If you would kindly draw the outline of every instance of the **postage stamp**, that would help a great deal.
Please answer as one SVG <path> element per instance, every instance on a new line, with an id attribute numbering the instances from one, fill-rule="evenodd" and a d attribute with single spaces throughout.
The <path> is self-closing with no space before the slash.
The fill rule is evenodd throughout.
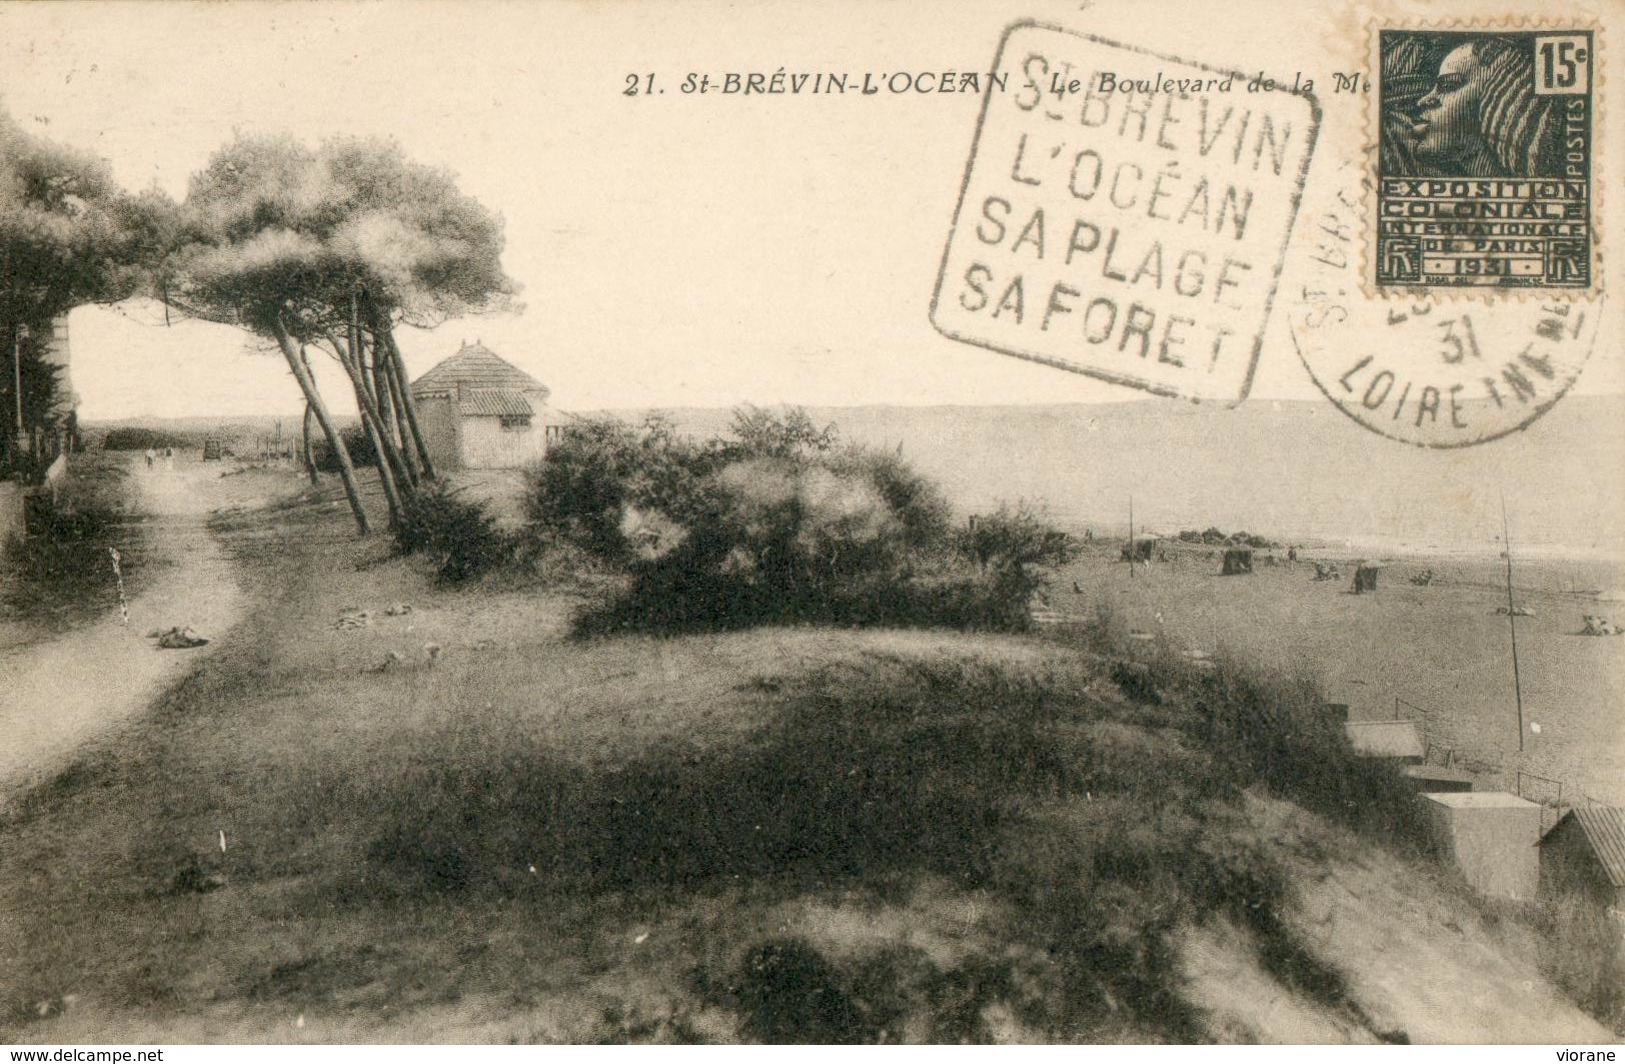
<path id="1" fill-rule="evenodd" d="M 1595 281 L 1595 31 L 1589 28 L 1455 29 L 1374 28 L 1377 74 L 1375 209 L 1371 280 L 1377 289 L 1588 290 Z"/>
<path id="2" fill-rule="evenodd" d="M 1596 342 L 1602 315 L 1602 295 L 1581 295 L 1570 300 L 1538 291 L 1528 300 L 1465 301 L 1441 298 L 1439 291 L 1422 288 L 1402 298 L 1372 298 L 1359 282 L 1358 228 L 1364 212 L 1360 166 L 1351 162 L 1328 184 L 1332 191 L 1305 204 L 1302 234 L 1306 255 L 1286 296 L 1288 325 L 1295 347 L 1317 386 L 1337 408 L 1370 430 L 1399 441 L 1431 448 L 1457 448 L 1489 442 L 1526 429 L 1559 402 L 1578 378 Z"/>
<path id="3" fill-rule="evenodd" d="M 1314 97 L 1291 82 L 1228 70 L 1024 21 L 1006 29 L 994 63 L 1010 88 L 985 99 L 931 305 L 931 321 L 945 336 L 999 353 L 1169 396 L 1212 401 L 1239 402 L 1249 391 L 1317 135 L 1322 111 Z"/>

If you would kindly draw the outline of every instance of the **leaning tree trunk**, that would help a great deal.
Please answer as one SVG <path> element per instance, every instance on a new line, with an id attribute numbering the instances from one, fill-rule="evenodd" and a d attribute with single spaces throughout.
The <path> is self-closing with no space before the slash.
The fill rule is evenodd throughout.
<path id="1" fill-rule="evenodd" d="M 359 346 L 361 371 L 368 381 L 376 401 L 381 431 L 385 434 L 399 459 L 396 475 L 407 492 L 415 490 L 418 480 L 410 438 L 396 395 L 393 373 L 390 369 L 387 354 L 381 352 L 377 337 L 373 336 L 369 352 L 365 334 L 361 334 L 362 342 Z"/>
<path id="2" fill-rule="evenodd" d="M 374 451 L 376 468 L 389 510 L 389 521 L 391 528 L 398 527 L 403 511 L 402 502 L 394 476 L 386 442 L 380 434 L 374 403 L 367 388 L 365 380 L 356 363 L 358 355 L 357 329 L 351 325 L 348 349 L 335 337 L 329 338 L 342 366 L 350 376 L 363 426 Z"/>
<path id="3" fill-rule="evenodd" d="M 319 485 L 319 477 L 314 455 L 312 440 L 312 423 L 315 417 L 312 405 L 307 401 L 304 415 L 302 429 L 302 455 L 306 470 L 313 486 Z"/>
<path id="4" fill-rule="evenodd" d="M 360 296 L 370 330 L 378 341 L 376 353 L 385 354 L 389 369 L 393 372 L 424 478 L 434 480 L 436 473 L 424 436 L 402 357 L 394 336 L 387 314 L 380 311 L 366 290 L 362 288 Z"/>
<path id="5" fill-rule="evenodd" d="M 358 404 L 362 406 L 364 415 L 370 415 L 370 426 L 376 437 L 381 471 L 386 468 L 393 478 L 397 499 L 403 503 L 413 492 L 414 486 L 407 472 L 405 461 L 391 431 L 391 425 L 383 413 L 382 398 L 374 388 L 375 382 L 368 372 L 366 336 L 361 323 L 358 298 L 352 297 L 352 312 L 348 336 L 349 363 L 346 368 L 357 388 Z M 335 339 L 335 351 L 339 347 Z"/>
<path id="6" fill-rule="evenodd" d="M 384 402 L 383 395 L 388 394 L 388 410 L 385 415 L 386 422 L 393 418 L 393 429 L 399 442 L 401 456 L 408 476 L 415 490 L 420 480 L 418 465 L 402 400 L 387 350 L 379 345 L 375 336 L 373 352 L 374 367 L 379 379 L 380 401 Z"/>
<path id="7" fill-rule="evenodd" d="M 403 359 L 392 332 L 386 327 L 384 337 L 390 365 L 393 372 L 408 424 L 424 477 L 433 480 L 437 475 L 422 428 Z"/>
<path id="8" fill-rule="evenodd" d="M 348 453 L 316 386 L 313 378 L 304 365 L 300 352 L 278 316 L 273 325 L 274 336 L 321 427 L 338 462 L 340 478 L 357 524 L 359 535 L 369 535 L 370 529 L 356 482 L 354 469 Z"/>

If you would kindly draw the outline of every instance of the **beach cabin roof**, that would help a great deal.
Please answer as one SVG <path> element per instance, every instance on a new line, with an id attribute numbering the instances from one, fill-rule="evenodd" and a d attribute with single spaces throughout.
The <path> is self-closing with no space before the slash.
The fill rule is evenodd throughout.
<path id="1" fill-rule="evenodd" d="M 1421 761 L 1425 755 L 1426 749 L 1420 725 L 1414 721 L 1359 720 L 1345 722 L 1346 734 L 1357 755 L 1366 757 L 1403 759 Z"/>
<path id="2" fill-rule="evenodd" d="M 465 343 L 456 353 L 437 364 L 410 385 L 414 396 L 480 391 L 535 392 L 544 403 L 551 392 L 546 386 L 477 342 L 470 344 Z"/>
<path id="3" fill-rule="evenodd" d="M 508 389 L 473 389 L 461 392 L 456 401 L 459 414 L 466 416 L 497 416 L 501 417 L 530 416 L 535 413 L 531 404 L 522 392 Z"/>
<path id="4" fill-rule="evenodd" d="M 1574 807 L 1567 811 L 1540 840 L 1543 844 L 1563 825 L 1572 819 L 1579 828 L 1582 836 L 1602 867 L 1611 885 L 1617 888 L 1625 887 L 1625 811 L 1616 807 L 1600 806 Z"/>

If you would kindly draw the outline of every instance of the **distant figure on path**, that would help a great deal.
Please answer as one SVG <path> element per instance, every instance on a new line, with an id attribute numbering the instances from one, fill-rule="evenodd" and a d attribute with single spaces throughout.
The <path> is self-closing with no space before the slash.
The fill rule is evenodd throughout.
<path id="1" fill-rule="evenodd" d="M 167 470 L 172 472 L 174 467 L 173 457 L 174 458 L 172 446 L 165 446 L 164 453 L 165 466 Z"/>
<path id="2" fill-rule="evenodd" d="M 147 467 L 151 469 L 154 465 L 156 457 L 156 451 L 149 447 L 145 452 L 145 458 Z"/>

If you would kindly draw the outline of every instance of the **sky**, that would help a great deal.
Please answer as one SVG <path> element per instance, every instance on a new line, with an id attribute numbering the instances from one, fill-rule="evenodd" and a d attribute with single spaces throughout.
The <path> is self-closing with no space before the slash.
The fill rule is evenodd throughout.
<path id="1" fill-rule="evenodd" d="M 941 336 L 927 314 L 980 104 L 975 96 L 696 98 L 677 91 L 686 71 L 987 70 L 1001 29 L 1017 15 L 1044 13 L 1133 35 L 1146 16 L 1144 5 L 1097 16 L 1081 4 L 749 3 L 114 3 L 0 3 L 0 102 L 28 129 L 106 156 L 124 185 L 184 195 L 187 180 L 233 132 L 289 132 L 310 142 L 338 133 L 395 136 L 414 159 L 454 169 L 463 189 L 506 218 L 506 269 L 524 286 L 522 313 L 466 319 L 400 338 L 414 376 L 475 338 L 548 383 L 558 406 L 583 409 L 791 402 L 812 405 L 1102 402 L 1145 398 L 1143 393 L 999 356 Z M 197 323 L 165 326 L 161 310 L 140 305 L 76 310 L 72 320 L 75 383 L 85 418 L 298 413 L 303 403 L 279 356 L 234 330 Z M 1273 322 L 1252 394 L 1255 399 L 1319 399 L 1280 322 Z M 1238 34 L 1236 65 L 1279 61 L 1279 47 Z M 667 94 L 626 97 L 627 76 L 652 72 Z M 1617 390 L 1620 376 L 1614 364 L 1582 377 L 1581 390 Z M 1278 31 L 1314 45 L 1326 31 L 1306 18 Z M 1202 47 L 1199 30 L 1163 16 L 1160 31 Z M 322 373 L 330 397 L 345 390 L 332 367 Z"/>

